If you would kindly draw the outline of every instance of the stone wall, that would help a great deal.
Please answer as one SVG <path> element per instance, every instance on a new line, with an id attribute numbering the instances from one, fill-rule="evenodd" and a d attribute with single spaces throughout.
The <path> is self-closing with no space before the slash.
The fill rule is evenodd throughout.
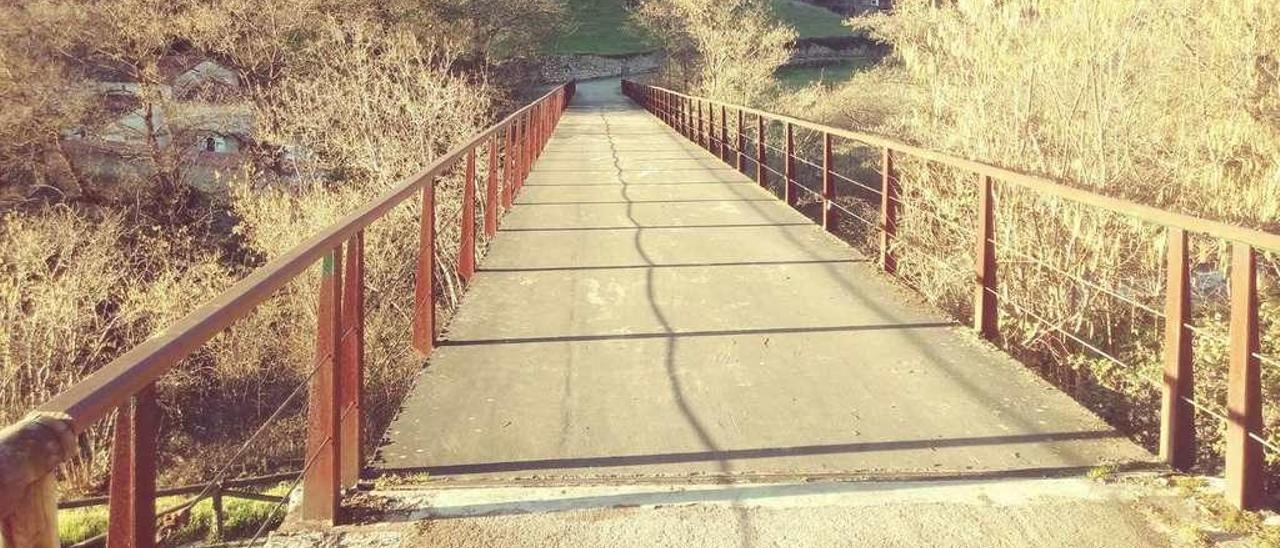
<path id="1" fill-rule="evenodd" d="M 600 55 L 588 54 L 552 56 L 544 59 L 540 69 L 540 76 L 543 82 L 559 82 L 621 76 L 649 72 L 658 69 L 665 59 L 661 51 L 627 55 Z M 862 36 L 800 39 L 794 44 L 792 58 L 785 64 L 800 65 L 827 62 L 853 58 L 882 56 L 888 53 L 889 47 Z"/>
<path id="2" fill-rule="evenodd" d="M 828 61 L 833 61 L 852 58 L 871 57 L 880 57 L 886 55 L 889 51 L 888 46 L 861 36 L 851 37 L 803 39 L 798 40 L 794 46 L 792 56 L 787 65 L 800 65 Z"/>
<path id="3" fill-rule="evenodd" d="M 578 80 L 627 75 L 655 70 L 663 61 L 662 52 L 650 52 L 640 54 L 620 56 L 590 55 L 565 55 L 549 57 L 544 62 L 541 68 L 541 78 L 547 82 L 563 82 L 571 79 Z"/>

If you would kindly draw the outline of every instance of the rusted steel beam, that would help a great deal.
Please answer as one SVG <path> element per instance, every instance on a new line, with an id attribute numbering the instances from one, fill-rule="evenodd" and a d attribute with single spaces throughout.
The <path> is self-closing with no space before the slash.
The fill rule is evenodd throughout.
<path id="1" fill-rule="evenodd" d="M 503 156 L 504 166 L 502 195 L 503 193 L 503 207 L 504 211 L 509 211 L 512 207 L 514 195 L 513 190 L 515 178 L 515 152 L 514 124 L 507 127 L 504 133 Z"/>
<path id="2" fill-rule="evenodd" d="M 108 548 L 148 548 L 156 545 L 156 458 L 159 408 L 156 403 L 154 385 L 150 385 L 133 397 L 131 402 L 119 407 L 113 434 L 109 505 L 109 525 L 106 542 Z"/>
<path id="3" fill-rule="evenodd" d="M 727 110 L 725 106 L 721 105 L 720 110 L 720 152 L 719 156 L 721 160 L 727 162 L 726 155 L 728 148 L 727 117 Z"/>
<path id="4" fill-rule="evenodd" d="M 834 178 L 833 149 L 833 138 L 829 132 L 823 132 L 822 175 L 822 224 L 825 231 L 834 232 L 836 227 L 835 208 L 833 204 L 836 197 L 836 190 Z"/>
<path id="5" fill-rule="evenodd" d="M 486 196 L 484 216 L 484 231 L 487 238 L 492 238 L 497 232 L 498 194 L 497 182 L 498 172 L 498 139 L 494 137 L 488 141 L 488 172 L 486 190 Z"/>
<path id="6" fill-rule="evenodd" d="M 793 126 L 790 124 L 785 124 L 785 135 L 784 148 L 785 152 L 784 167 L 784 194 L 785 202 L 792 207 L 797 207 L 797 196 L 795 167 L 794 134 Z"/>
<path id="7" fill-rule="evenodd" d="M 1164 349 L 1164 366 L 1159 454 L 1161 458 L 1177 471 L 1189 471 L 1195 462 L 1195 446 L 1194 407 L 1189 403 L 1194 397 L 1192 332 L 1188 326 L 1191 320 L 1191 288 L 1187 232 L 1177 228 L 1169 228 L 1167 232 L 1167 257 Z"/>
<path id="8" fill-rule="evenodd" d="M 434 187 L 434 183 L 423 187 L 420 222 L 420 245 L 416 265 L 412 341 L 413 347 L 423 356 L 429 356 L 434 347 L 436 315 L 435 304 L 434 263 L 436 239 Z"/>
<path id="9" fill-rule="evenodd" d="M 757 116 L 756 122 L 756 134 L 757 138 L 756 155 L 756 178 L 759 186 L 767 186 L 767 178 L 766 169 L 767 165 L 766 146 L 765 118 L 761 116 Z"/>
<path id="10" fill-rule="evenodd" d="M 708 108 L 707 111 L 707 150 L 714 155 L 719 155 L 719 144 L 716 140 L 716 109 Z"/>
<path id="11" fill-rule="evenodd" d="M 685 110 L 685 132 L 687 138 L 696 142 L 696 135 L 694 131 L 694 113 L 692 99 L 683 101 L 683 106 Z"/>
<path id="12" fill-rule="evenodd" d="M 705 118 L 703 110 L 703 100 L 696 100 L 696 128 L 695 132 L 696 138 L 696 142 L 705 149 L 708 148 L 704 126 L 705 124 Z"/>
<path id="13" fill-rule="evenodd" d="M 1226 498 L 1236 507 L 1244 509 L 1258 509 L 1264 504 L 1265 486 L 1263 447 L 1257 440 L 1251 439 L 1251 435 L 1262 436 L 1261 384 L 1259 362 L 1256 355 L 1259 350 L 1259 333 L 1256 273 L 1256 252 L 1250 245 L 1237 242 L 1233 244 L 1230 277 L 1231 313 L 1229 335 L 1230 340 L 1227 403 L 1228 419 L 1226 439 Z"/>
<path id="14" fill-rule="evenodd" d="M 518 195 L 523 186 L 527 170 L 528 152 L 526 121 L 522 118 L 516 121 L 516 179 L 514 185 L 514 193 L 513 198 Z"/>
<path id="15" fill-rule="evenodd" d="M 339 400 L 340 420 L 340 484 L 344 487 L 354 487 L 358 482 L 363 461 L 362 434 L 364 343 L 364 232 L 360 231 L 347 243 L 345 257 L 345 272 L 342 278 L 343 283 L 341 319 Z"/>
<path id="16" fill-rule="evenodd" d="M 521 163 L 520 180 L 517 186 L 517 191 L 522 190 L 523 187 L 531 170 L 532 158 L 532 131 L 530 118 L 526 116 L 521 122 Z"/>
<path id="17" fill-rule="evenodd" d="M 469 282 L 475 273 L 475 247 L 475 199 L 476 153 L 474 149 L 467 157 L 465 169 L 460 232 L 461 239 L 458 262 L 459 274 L 460 279 L 465 283 Z"/>
<path id="18" fill-rule="evenodd" d="M 976 275 L 973 299 L 974 307 L 973 317 L 974 327 L 982 338 L 993 342 L 998 340 L 998 305 L 996 296 L 997 284 L 997 271 L 994 223 L 994 181 L 988 176 L 978 175 L 978 196 L 977 219 L 975 230 L 976 239 L 975 270 Z"/>
<path id="19" fill-rule="evenodd" d="M 737 124 L 736 129 L 737 133 L 736 138 L 737 145 L 736 156 L 736 168 L 739 172 L 743 172 L 746 153 L 745 150 L 745 134 L 744 130 L 745 124 L 745 113 L 741 110 L 737 108 Z"/>
<path id="20" fill-rule="evenodd" d="M 892 251 L 892 241 L 896 233 L 898 212 L 899 183 L 894 164 L 894 153 L 891 149 L 885 148 L 882 153 L 881 219 L 880 258 L 880 263 L 883 271 L 890 274 L 896 273 L 897 269 L 896 259 Z"/>
<path id="21" fill-rule="evenodd" d="M 317 319 L 315 356 L 316 366 L 309 387 L 306 447 L 302 485 L 304 495 L 300 511 L 301 519 L 332 525 L 337 524 L 340 501 L 340 438 L 341 426 L 337 405 L 341 395 L 340 356 L 339 338 L 342 327 L 342 299 L 343 249 L 339 246 L 334 248 L 322 263 Z"/>

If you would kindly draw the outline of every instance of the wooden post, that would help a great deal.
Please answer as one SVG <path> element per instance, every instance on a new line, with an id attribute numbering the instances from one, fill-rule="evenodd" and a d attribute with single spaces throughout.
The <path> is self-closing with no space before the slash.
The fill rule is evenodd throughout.
<path id="1" fill-rule="evenodd" d="M 484 231 L 487 238 L 492 238 L 496 233 L 497 227 L 498 199 L 497 177 L 498 169 L 498 143 L 496 135 L 490 138 L 488 144 L 488 173 L 486 189 L 486 204 L 484 214 Z"/>
<path id="2" fill-rule="evenodd" d="M 118 409 L 113 434 L 111 470 L 109 493 L 109 526 L 106 545 L 110 548 L 145 548 L 155 546 L 156 440 L 159 410 L 155 400 L 154 384 L 150 384 Z"/>
<path id="3" fill-rule="evenodd" d="M 829 232 L 834 232 L 836 227 L 834 200 L 837 196 L 834 181 L 833 148 L 833 136 L 824 130 L 823 135 L 822 180 L 822 195 L 823 199 L 822 210 L 822 220 L 823 228 Z"/>
<path id="4" fill-rule="evenodd" d="M 434 270 L 435 240 L 434 179 L 423 186 L 422 197 L 422 211 L 420 219 L 420 246 L 416 266 L 413 331 L 412 336 L 412 345 L 423 357 L 429 356 L 434 347 L 435 327 L 435 303 Z"/>
<path id="5" fill-rule="evenodd" d="M 337 406 L 342 393 L 340 388 L 341 354 L 338 340 L 341 332 L 343 251 L 340 246 L 333 249 L 322 261 L 321 279 L 317 318 L 315 359 L 317 364 L 309 386 L 306 447 L 302 485 L 304 495 L 301 505 L 301 519 L 331 525 L 337 524 L 340 501 L 340 418 Z"/>
<path id="6" fill-rule="evenodd" d="M 978 205 L 977 210 L 975 267 L 976 277 L 974 291 L 974 328 L 982 338 L 995 342 L 998 338 L 998 315 L 996 294 L 997 282 L 997 273 L 996 252 L 994 243 L 994 181 L 989 176 L 978 175 Z"/>
<path id="7" fill-rule="evenodd" d="M 744 171 L 745 153 L 745 135 L 744 131 L 745 121 L 745 112 L 738 108 L 737 113 L 737 121 L 736 130 L 737 134 L 736 163 L 736 167 L 739 172 Z"/>
<path id="8" fill-rule="evenodd" d="M 1194 385 L 1192 351 L 1192 333 L 1187 326 L 1191 320 L 1191 292 L 1187 234 L 1182 228 L 1169 227 L 1167 231 L 1167 264 L 1165 318 L 1164 365 L 1159 456 L 1176 470 L 1187 471 L 1195 464 L 1195 451 L 1194 407 L 1186 402 L 1194 397 Z"/>
<path id="9" fill-rule="evenodd" d="M 462 204 L 460 234 L 461 239 L 458 259 L 459 277 L 463 283 L 469 283 L 475 273 L 475 188 L 476 152 L 473 148 L 467 156 L 466 160 Z"/>
<path id="10" fill-rule="evenodd" d="M 1265 487 L 1263 448 L 1250 434 L 1262 436 L 1261 384 L 1259 364 L 1256 354 L 1259 350 L 1258 304 L 1256 282 L 1256 254 L 1252 246 L 1238 242 L 1233 244 L 1230 278 L 1231 311 L 1229 337 L 1230 341 L 1227 402 L 1228 420 L 1226 439 L 1226 496 L 1229 502 L 1241 509 L 1257 509 L 1264 503 Z"/>
<path id="11" fill-rule="evenodd" d="M 763 115 L 757 115 L 757 124 L 756 131 L 757 137 L 756 164 L 756 177 L 757 181 L 760 186 L 767 186 L 767 173 L 766 175 L 767 160 L 765 144 L 766 143 L 765 124 Z"/>
<path id="12" fill-rule="evenodd" d="M 213 538 L 220 541 L 225 539 L 224 525 L 225 521 L 222 488 L 222 483 L 215 483 L 211 488 L 210 498 L 213 515 Z"/>
<path id="13" fill-rule="evenodd" d="M 339 453 L 341 458 L 340 486 L 353 487 L 358 483 L 363 460 L 362 445 L 362 428 L 364 345 L 364 240 L 363 231 L 359 231 L 346 244 L 345 265 L 346 269 L 342 279 L 343 284 L 341 320 L 340 357 L 340 402 L 339 406 L 341 429 L 340 436 L 341 444 Z"/>
<path id="14" fill-rule="evenodd" d="M 7 548 L 56 548 L 60 546 L 57 522 L 57 483 L 54 470 L 57 465 L 73 457 L 78 452 L 77 439 L 69 416 L 35 412 L 16 423 L 0 430 L 0 546 Z"/>
<path id="15" fill-rule="evenodd" d="M 890 149 L 884 148 L 882 155 L 881 219 L 880 263 L 883 271 L 889 274 L 893 274 L 897 271 L 896 259 L 891 250 L 891 241 L 896 233 L 897 219 L 897 204 L 899 192 L 899 182 L 895 172 L 893 153 Z"/>
<path id="16" fill-rule="evenodd" d="M 784 147 L 785 151 L 784 170 L 784 177 L 785 183 L 784 192 L 785 202 L 792 207 L 796 207 L 797 203 L 795 172 L 794 133 L 793 125 L 789 122 L 785 124 L 785 136 Z"/>

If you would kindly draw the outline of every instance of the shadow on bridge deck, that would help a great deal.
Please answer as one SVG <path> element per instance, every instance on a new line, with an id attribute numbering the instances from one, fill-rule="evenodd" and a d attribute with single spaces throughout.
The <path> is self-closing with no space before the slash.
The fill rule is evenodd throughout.
<path id="1" fill-rule="evenodd" d="M 725 475 L 1011 475 L 1075 473 L 1102 463 L 1148 463 L 1155 459 L 1062 393 L 890 282 L 862 257 L 750 181 L 628 103 L 610 82 L 583 86 L 490 249 L 458 314 L 387 434 L 377 466 L 385 471 L 425 471 L 434 475 L 488 478 Z"/>

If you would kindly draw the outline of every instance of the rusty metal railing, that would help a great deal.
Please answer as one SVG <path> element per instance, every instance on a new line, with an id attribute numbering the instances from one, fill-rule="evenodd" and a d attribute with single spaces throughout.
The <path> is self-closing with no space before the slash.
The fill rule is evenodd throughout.
<path id="1" fill-rule="evenodd" d="M 318 262 L 322 270 L 318 315 L 316 358 L 308 387 L 307 441 L 302 472 L 301 519 L 336 523 L 342 489 L 357 483 L 361 464 L 361 392 L 363 364 L 364 230 L 398 205 L 418 196 L 423 201 L 413 307 L 412 346 L 424 356 L 432 352 L 436 337 L 434 261 L 435 253 L 435 181 L 464 163 L 465 175 L 458 276 L 466 282 L 475 272 L 475 228 L 476 156 L 483 147 L 488 156 L 483 231 L 492 237 L 498 228 L 498 209 L 508 209 L 575 92 L 573 82 L 558 87 L 453 149 L 387 192 L 252 273 L 157 336 L 137 346 L 42 405 L 23 420 L 0 432 L 0 545 L 7 547 L 57 546 L 55 468 L 76 452 L 76 436 L 117 410 L 110 475 L 108 546 L 150 546 L 155 544 L 156 463 L 158 410 L 153 383 L 204 344 Z"/>
<path id="2" fill-rule="evenodd" d="M 1012 185 L 1039 194 L 1099 209 L 1164 228 L 1167 245 L 1165 306 L 1159 314 L 1164 317 L 1163 380 L 1157 383 L 1162 395 L 1159 455 L 1175 469 L 1186 470 L 1194 465 L 1196 438 L 1194 416 L 1197 410 L 1226 422 L 1226 498 L 1240 508 L 1257 508 L 1263 503 L 1265 488 L 1263 449 L 1278 449 L 1262 437 L 1262 405 L 1257 284 L 1257 252 L 1280 252 L 1280 236 L 1155 208 L 1070 187 L 1045 178 L 1032 176 L 906 144 L 886 137 L 832 127 L 782 115 L 624 80 L 622 92 L 669 126 L 745 174 L 752 163 L 756 180 L 764 187 L 770 174 L 783 179 L 783 200 L 795 207 L 800 189 L 811 192 L 821 201 L 821 225 L 833 232 L 838 214 L 853 216 L 879 232 L 879 265 L 886 274 L 896 275 L 899 264 L 893 248 L 903 203 L 895 160 L 908 157 L 973 174 L 979 202 L 973 222 L 973 327 L 982 337 L 993 342 L 999 339 L 996 241 L 994 197 L 997 185 Z M 1194 400 L 1193 392 L 1191 292 L 1188 234 L 1200 234 L 1231 242 L 1229 349 L 1226 413 L 1218 412 Z M 839 172 L 833 160 L 833 142 L 838 139 L 880 149 L 880 188 L 871 187 Z M 866 219 L 836 203 L 836 179 L 851 183 L 880 196 L 878 219 Z M 797 128 L 816 133 L 822 140 L 822 160 L 812 163 L 797 156 L 794 136 Z M 821 170 L 821 192 L 813 191 L 797 184 L 796 160 Z M 782 124 L 782 149 L 768 143 L 768 125 Z M 1060 331 L 1110 360 L 1120 361 L 1059 327 Z M 769 148 L 783 158 L 782 172 L 769 165 Z M 748 129 L 754 124 L 754 149 L 748 146 Z M 729 120 L 735 118 L 736 135 L 728 135 Z"/>

